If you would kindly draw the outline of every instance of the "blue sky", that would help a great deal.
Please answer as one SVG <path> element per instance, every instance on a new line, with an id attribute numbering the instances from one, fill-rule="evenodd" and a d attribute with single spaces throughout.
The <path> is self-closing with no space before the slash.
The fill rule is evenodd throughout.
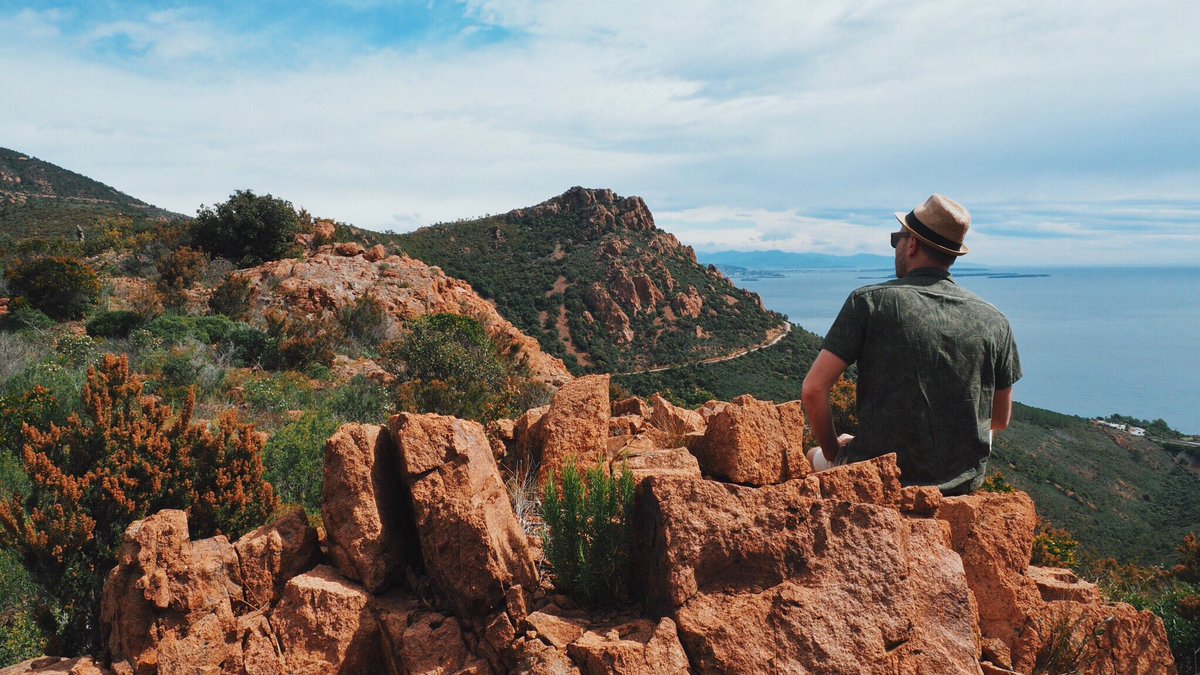
<path id="1" fill-rule="evenodd" d="M 532 2 L 528 0 L 260 2 L 0 2 L 0 143 L 93 177 L 149 202 L 187 214 L 245 188 L 286 198 L 314 213 L 374 229 L 398 230 L 534 204 L 578 184 L 644 196 L 661 226 L 701 250 L 768 248 L 841 254 L 886 253 L 892 211 L 908 210 L 936 190 L 957 199 L 973 211 L 972 260 L 984 264 L 1197 263 L 1200 255 L 1200 4 L 1191 0 L 1069 3 L 1022 0 L 991 4 L 968 0 L 862 0 L 851 2 Z"/>

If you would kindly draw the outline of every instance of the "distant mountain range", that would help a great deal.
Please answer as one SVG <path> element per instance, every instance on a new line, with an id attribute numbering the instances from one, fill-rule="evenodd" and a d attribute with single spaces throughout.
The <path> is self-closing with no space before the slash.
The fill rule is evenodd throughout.
<path id="1" fill-rule="evenodd" d="M 891 268 L 894 262 L 892 257 L 870 254 L 859 254 L 844 256 L 814 253 L 796 253 L 777 250 L 763 251 L 733 251 L 697 252 L 697 259 L 701 264 L 740 267 L 752 270 L 771 270 L 832 269 Z"/>

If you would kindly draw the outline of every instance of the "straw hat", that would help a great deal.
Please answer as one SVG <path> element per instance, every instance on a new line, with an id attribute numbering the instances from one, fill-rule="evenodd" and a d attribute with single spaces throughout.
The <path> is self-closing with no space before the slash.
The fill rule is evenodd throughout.
<path id="1" fill-rule="evenodd" d="M 940 194 L 932 194 L 924 204 L 905 214 L 897 212 L 895 216 L 903 227 L 923 242 L 941 251 L 957 256 L 965 255 L 969 250 L 963 242 L 970 226 L 971 218 L 969 213 L 963 206 Z"/>

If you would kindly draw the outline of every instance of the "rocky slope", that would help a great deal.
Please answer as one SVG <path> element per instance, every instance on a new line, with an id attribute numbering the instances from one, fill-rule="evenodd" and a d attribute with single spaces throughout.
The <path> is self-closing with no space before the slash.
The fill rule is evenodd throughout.
<path id="1" fill-rule="evenodd" d="M 763 308 L 757 296 L 734 286 L 714 268 L 698 266 L 693 250 L 657 227 L 647 206 L 639 197 L 621 197 L 610 190 L 575 188 L 546 202 L 493 217 L 436 225 L 390 238 L 414 257 L 443 268 L 451 275 L 466 280 L 524 332 L 537 338 L 546 351 L 559 356 L 575 371 L 617 372 L 698 361 L 762 342 L 768 330 L 782 324 L 782 317 Z"/>
<path id="2" fill-rule="evenodd" d="M 778 406 L 748 398 L 687 411 L 661 399 L 608 401 L 608 377 L 590 376 L 565 384 L 548 407 L 486 430 L 476 423 L 433 415 L 400 414 L 384 426 L 346 425 L 326 445 L 323 533 L 313 530 L 299 510 L 232 543 L 222 537 L 188 542 L 185 514 L 166 510 L 131 526 L 104 591 L 103 632 L 107 653 L 97 659 L 58 664 L 75 672 L 379 673 L 1029 673 L 1057 646 L 1083 645 L 1089 673 L 1175 673 L 1161 620 L 1127 605 L 1102 603 L 1094 587 L 1063 570 L 1029 567 L 1035 513 L 1024 493 L 943 498 L 934 488 L 901 488 L 893 455 L 813 475 L 795 440 L 803 419 L 792 403 Z M 496 458 L 556 463 L 569 451 L 589 462 L 627 461 L 639 481 L 635 505 L 635 605 L 624 612 L 587 612 L 557 593 L 534 540 L 523 531 L 506 496 Z M 8 672 L 47 672 L 31 661 Z"/>
<path id="3" fill-rule="evenodd" d="M 312 256 L 271 262 L 234 274 L 250 282 L 253 315 L 260 317 L 273 310 L 293 315 L 334 320 L 342 310 L 353 306 L 364 296 L 371 295 L 382 303 L 389 319 L 388 333 L 393 338 L 403 321 L 432 313 L 453 313 L 469 316 L 479 321 L 497 344 L 501 345 L 509 362 L 527 368 L 533 378 L 555 387 L 571 378 L 562 361 L 543 352 L 536 341 L 524 334 L 498 313 L 495 307 L 478 296 L 468 283 L 448 276 L 439 269 L 405 256 L 388 256 L 381 246 L 365 249 L 358 244 L 345 243 L 326 247 Z"/>

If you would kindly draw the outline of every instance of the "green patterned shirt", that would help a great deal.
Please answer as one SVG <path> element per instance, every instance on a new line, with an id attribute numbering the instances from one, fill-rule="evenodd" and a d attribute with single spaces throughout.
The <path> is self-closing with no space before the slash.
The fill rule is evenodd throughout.
<path id="1" fill-rule="evenodd" d="M 853 442 L 843 450 L 852 463 L 896 451 L 904 485 L 936 485 L 949 495 L 976 490 L 984 478 L 991 446 L 991 413 L 994 390 L 1008 388 L 1021 377 L 1019 358 L 1009 323 L 996 308 L 954 283 L 948 271 L 921 267 L 902 278 L 857 289 L 848 298 L 821 346 L 850 364 L 858 363 L 857 400 L 858 432 Z"/>

